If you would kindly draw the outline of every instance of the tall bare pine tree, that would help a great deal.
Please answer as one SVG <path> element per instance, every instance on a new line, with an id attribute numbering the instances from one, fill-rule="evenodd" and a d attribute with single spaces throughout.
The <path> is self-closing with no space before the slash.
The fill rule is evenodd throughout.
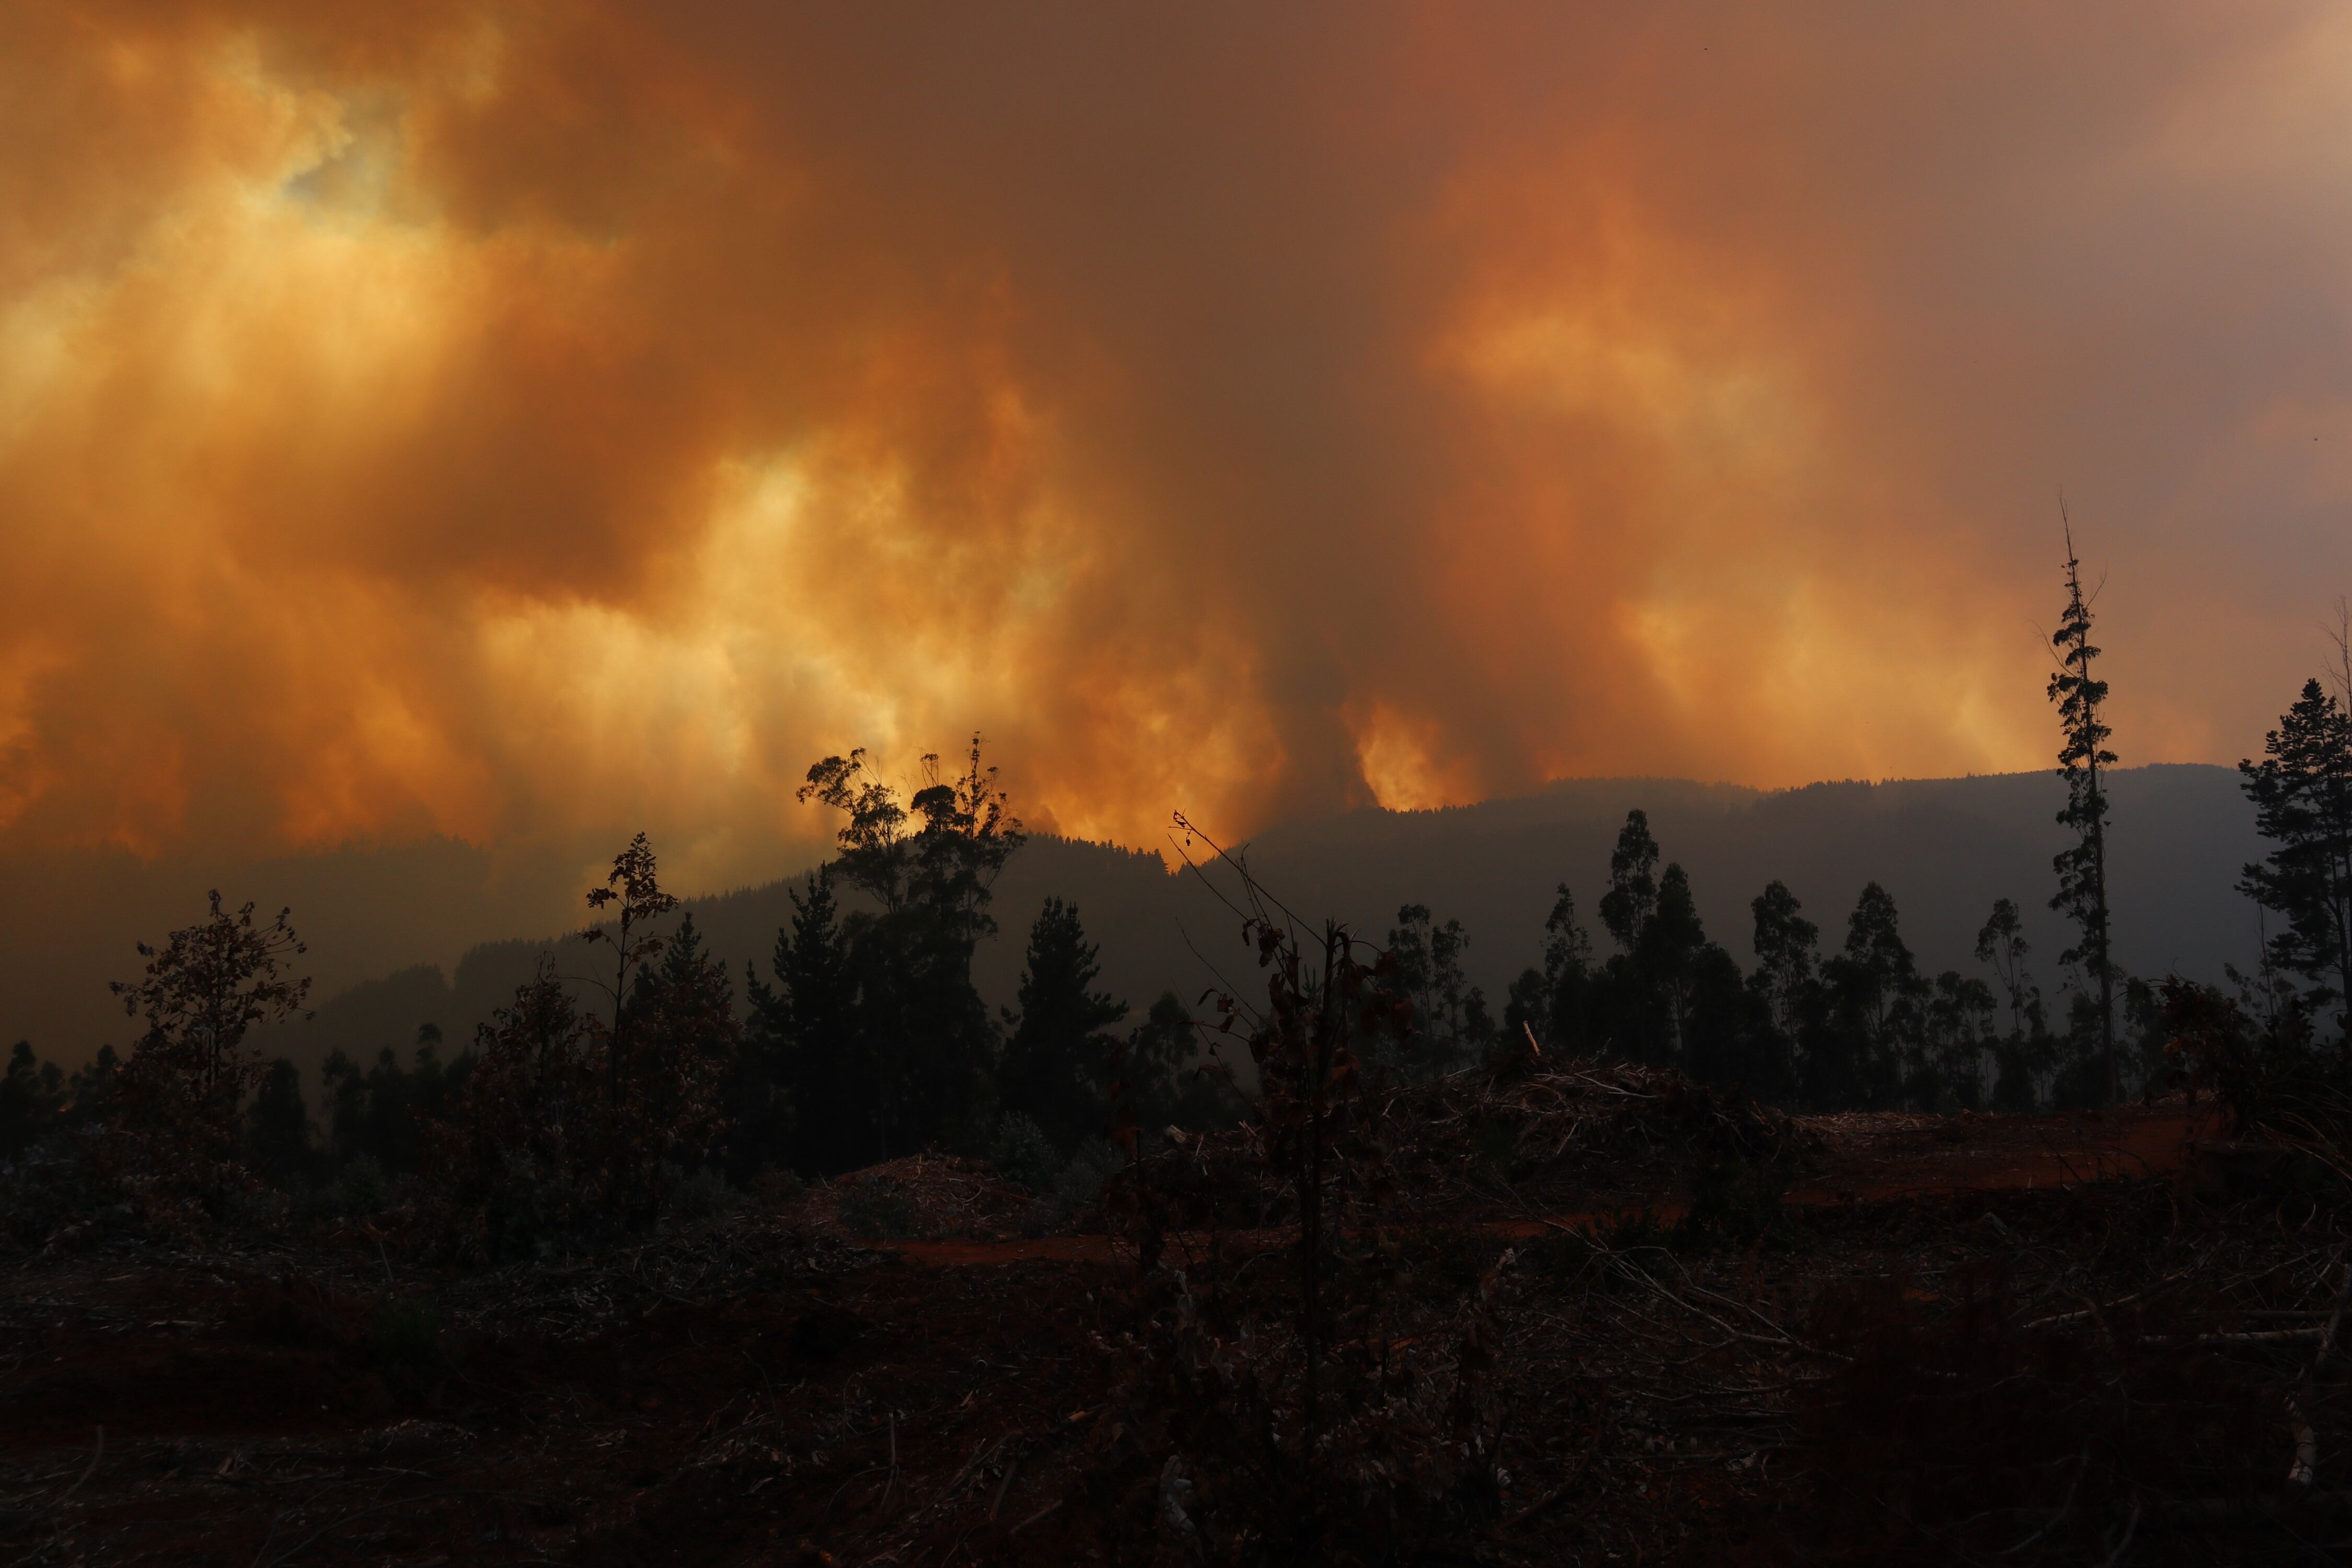
<path id="1" fill-rule="evenodd" d="M 2091 673 L 2100 649 L 2089 641 L 2094 621 L 2068 527 L 2065 574 L 2067 602 L 2053 642 L 2061 661 L 2047 688 L 2048 698 L 2057 704 L 2063 741 L 2058 771 L 2066 783 L 2069 798 L 2055 820 L 2076 835 L 2076 842 L 2053 858 L 2059 886 L 2049 905 L 2075 922 L 2079 940 L 2061 955 L 2061 963 L 2082 964 L 2098 984 L 2099 1041 L 2106 1099 L 2112 1104 L 2118 1097 L 2115 1034 L 2114 970 L 2111 959 L 2105 850 L 2108 800 L 2100 771 L 2118 759 L 2105 747 L 2112 733 L 2100 716 L 2109 686 Z"/>

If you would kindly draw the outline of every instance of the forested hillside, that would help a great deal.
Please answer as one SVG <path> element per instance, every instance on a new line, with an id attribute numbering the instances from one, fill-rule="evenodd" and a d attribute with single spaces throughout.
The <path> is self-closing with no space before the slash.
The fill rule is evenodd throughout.
<path id="1" fill-rule="evenodd" d="M 1304 914 L 1339 917 L 1378 939 L 1409 903 L 1461 923 L 1469 940 L 1462 969 L 1498 1007 L 1511 978 L 1539 959 L 1556 885 L 1566 880 L 1589 915 L 1607 879 L 1612 846 L 1629 809 L 1645 810 L 1665 858 L 1685 867 L 1707 935 L 1750 963 L 1751 901 L 1770 880 L 1784 881 L 1833 946 L 1862 887 L 1875 880 L 1891 894 L 1923 972 L 1977 971 L 1973 944 L 1995 899 L 2018 904 L 2043 984 L 2055 993 L 2063 931 L 2045 907 L 2063 785 L 2048 773 L 1880 784 L 1836 783 L 1777 793 L 1672 780 L 1570 780 L 1538 795 L 1419 814 L 1367 810 L 1274 828 L 1246 846 L 1247 860 L 1267 887 Z M 2224 962 L 2251 964 L 2256 943 L 2255 912 L 2234 884 L 2262 848 L 2234 770 L 2201 765 L 2152 765 L 2113 773 L 2117 961 L 2130 974 L 2219 980 Z M 1170 845 L 1134 851 L 1038 837 L 1009 860 L 992 902 L 1003 933 L 979 945 L 974 977 L 992 1005 L 1010 1004 L 1020 973 L 1023 933 L 1047 896 L 1075 902 L 1100 951 L 1105 987 L 1139 1008 L 1168 989 L 1187 998 L 1248 964 L 1231 914 Z M 433 1023 L 454 1049 L 529 976 L 549 941 L 517 939 L 474 947 L 452 973 L 415 965 L 328 997 L 310 1023 L 286 1026 L 268 1045 L 309 1068 L 335 1048 L 358 1058 L 414 1040 L 420 1024 Z M 765 973 L 777 931 L 790 920 L 789 881 L 687 902 L 710 950 L 739 973 L 748 959 Z"/>

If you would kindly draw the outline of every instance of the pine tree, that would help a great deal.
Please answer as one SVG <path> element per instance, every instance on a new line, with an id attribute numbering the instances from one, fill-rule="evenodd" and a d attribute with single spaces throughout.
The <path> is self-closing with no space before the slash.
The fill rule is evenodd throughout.
<path id="1" fill-rule="evenodd" d="M 772 960 L 776 986 L 751 989 L 755 1047 L 770 1071 L 788 1085 L 795 1130 L 792 1163 L 805 1175 L 830 1174 L 871 1158 L 880 1138 L 873 1058 L 857 1034 L 856 984 L 847 934 L 843 931 L 830 869 L 819 869 L 790 894 L 794 911 L 791 926 L 778 931 Z"/>
<path id="2" fill-rule="evenodd" d="M 2075 922 L 2079 940 L 2061 955 L 2062 963 L 2080 963 L 2097 983 L 2097 1039 L 2108 1102 L 2119 1097 L 2115 1041 L 2115 973 L 2111 959 L 2105 850 L 2108 803 L 2100 771 L 2118 759 L 2105 746 L 2112 733 L 2100 716 L 2109 686 L 2091 674 L 2100 650 L 2088 640 L 2094 625 L 2068 530 L 2065 571 L 2067 602 L 2052 643 L 2060 654 L 2060 668 L 2050 679 L 2047 696 L 2058 705 L 2063 744 L 2057 760 L 2069 796 L 2056 821 L 2074 833 L 2077 841 L 2053 858 L 2059 887 L 2049 906 Z"/>
<path id="3" fill-rule="evenodd" d="M 375 1065 L 364 1072 L 341 1050 L 331 1051 L 321 1069 L 322 1089 L 329 1102 L 329 1146 L 338 1163 L 366 1156 L 389 1176 L 421 1171 L 428 1154 L 428 1127 L 447 1113 L 460 1082 L 477 1062 L 471 1052 L 463 1052 L 445 1068 L 437 1057 L 441 1036 L 436 1025 L 421 1025 L 414 1049 L 414 1068 L 403 1068 L 393 1047 L 382 1048 Z"/>
<path id="4" fill-rule="evenodd" d="M 2311 984 L 2305 1001 L 2311 1009 L 2352 1003 L 2352 718 L 2315 678 L 2306 682 L 2298 700 L 2266 738 L 2263 762 L 2241 761 L 2242 785 L 2255 808 L 2258 831 L 2275 846 L 2263 862 L 2247 864 L 2239 888 L 2263 909 L 2284 917 L 2285 929 L 2270 937 L 2266 957 L 2276 968 L 2303 975 Z M 2352 1052 L 2352 1032 L 2339 1026 L 2347 1052 Z"/>
<path id="5" fill-rule="evenodd" d="M 627 1046 L 633 1057 L 618 1076 L 626 1094 L 611 1108 L 614 1171 L 617 1186 L 631 1196 L 633 1221 L 650 1222 L 667 1200 L 675 1170 L 696 1166 L 706 1158 L 722 1126 L 722 1102 L 741 1037 L 726 965 L 706 950 L 690 911 L 666 943 L 659 963 L 640 970 L 630 997 Z"/>
<path id="6" fill-rule="evenodd" d="M 1098 948 L 1087 941 L 1076 907 L 1049 897 L 1032 928 L 1018 998 L 1019 1009 L 1006 1048 L 998 1084 L 1004 1110 L 1028 1116 L 1057 1147 L 1066 1152 L 1087 1136 L 1101 1134 L 1108 1112 L 1107 1073 L 1118 1045 L 1107 1032 L 1128 1016 L 1128 1005 L 1093 988 L 1099 976 Z"/>

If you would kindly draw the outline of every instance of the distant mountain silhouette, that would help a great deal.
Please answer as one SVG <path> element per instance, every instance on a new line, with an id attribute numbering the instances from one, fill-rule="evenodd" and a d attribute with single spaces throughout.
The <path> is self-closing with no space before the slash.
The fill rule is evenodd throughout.
<path id="1" fill-rule="evenodd" d="M 1891 890 L 1923 970 L 1974 969 L 1974 936 L 1996 897 L 2012 897 L 2025 911 L 2036 978 L 2054 994 L 2065 932 L 2046 908 L 2063 786 L 2048 773 L 1884 784 L 1833 783 L 1777 792 L 1652 778 L 1570 781 L 1531 796 L 1429 812 L 1361 811 L 1271 828 L 1244 847 L 1258 879 L 1306 919 L 1338 918 L 1379 941 L 1408 901 L 1462 921 L 1472 940 L 1466 968 L 1497 1005 L 1511 976 L 1538 958 L 1555 883 L 1570 882 L 1588 927 L 1605 943 L 1592 913 L 1625 810 L 1645 808 L 1665 856 L 1688 869 L 1709 934 L 1750 963 L 1748 901 L 1776 877 L 1790 887 L 1834 948 L 1861 887 L 1874 879 Z M 1138 1008 L 1170 988 L 1191 1001 L 1218 979 L 1254 987 L 1257 978 L 1234 915 L 1214 894 L 1229 875 L 1170 874 L 1160 853 L 1040 837 L 1014 858 L 997 885 L 993 909 L 1002 934 L 982 947 L 975 975 L 992 1005 L 1012 1001 L 1028 927 L 1047 895 L 1074 900 L 1102 953 L 1103 984 Z M 2233 888 L 2242 866 L 2262 851 L 2233 770 L 2208 765 L 2155 765 L 2114 772 L 2113 886 L 2118 960 L 2130 973 L 2219 978 L 2223 962 L 2250 963 L 2257 942 L 2254 910 Z M 474 946 L 449 974 L 425 964 L 342 990 L 270 1043 L 309 1068 L 333 1047 L 359 1055 L 413 1041 L 420 1022 L 436 1023 L 453 1052 L 551 950 L 567 973 L 590 970 L 577 941 L 517 940 Z M 747 958 L 765 969 L 778 927 L 789 918 L 788 881 L 688 902 L 710 947 L 740 976 Z"/>

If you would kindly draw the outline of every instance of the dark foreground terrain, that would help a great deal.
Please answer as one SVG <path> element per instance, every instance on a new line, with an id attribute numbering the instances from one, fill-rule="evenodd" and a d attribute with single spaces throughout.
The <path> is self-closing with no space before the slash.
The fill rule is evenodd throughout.
<path id="1" fill-rule="evenodd" d="M 467 1276 L 429 1268 L 397 1236 L 354 1228 L 310 1241 L 205 1247 L 83 1234 L 0 1268 L 0 1563 L 888 1563 L 1286 1561 L 2043 1563 L 2344 1562 L 2352 1533 L 2352 1412 L 2342 1354 L 2347 1234 L 2313 1172 L 2228 1150 L 2179 1102 L 2086 1118 L 1847 1116 L 1776 1124 L 1778 1170 L 1695 1156 L 1653 1081 L 1570 1072 L 1423 1100 L 1423 1157 L 1398 1156 L 1394 1194 L 1336 1246 L 1344 1300 L 1318 1387 L 1327 1452 L 1306 1496 L 1282 1436 L 1298 1267 L 1283 1197 L 1226 1179 L 1207 1140 L 1160 1156 L 1167 1227 L 1024 1237 L 1024 1197 L 958 1161 L 909 1162 L 608 1253 Z M 890 1194 L 898 1242 L 845 1235 L 845 1193 Z"/>

